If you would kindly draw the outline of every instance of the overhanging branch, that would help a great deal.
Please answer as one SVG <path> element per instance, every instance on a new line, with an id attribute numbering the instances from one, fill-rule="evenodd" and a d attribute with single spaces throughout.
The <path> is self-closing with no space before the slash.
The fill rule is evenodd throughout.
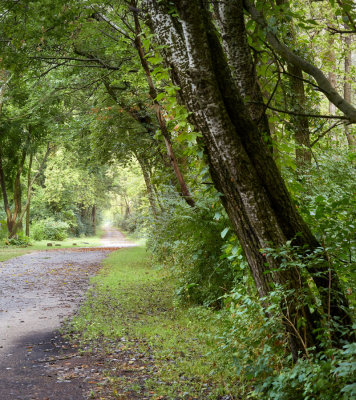
<path id="1" fill-rule="evenodd" d="M 249 13 L 254 21 L 260 25 L 265 30 L 266 38 L 269 43 L 279 55 L 289 63 L 298 67 L 308 74 L 314 77 L 320 88 L 328 99 L 332 103 L 341 111 L 345 114 L 347 120 L 348 120 L 352 123 L 356 123 L 356 108 L 354 107 L 342 97 L 337 92 L 326 77 L 321 70 L 293 52 L 290 48 L 280 41 L 277 36 L 273 33 L 261 12 L 257 10 L 252 1 L 248 0 L 244 0 L 244 4 L 245 8 Z"/>

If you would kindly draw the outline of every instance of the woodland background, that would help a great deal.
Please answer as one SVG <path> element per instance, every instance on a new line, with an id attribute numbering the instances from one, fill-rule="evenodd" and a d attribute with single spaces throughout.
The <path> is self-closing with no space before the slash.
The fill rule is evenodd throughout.
<path id="1" fill-rule="evenodd" d="M 167 271 L 174 282 L 177 305 L 208 308 L 221 317 L 223 332 L 217 352 L 229 352 L 231 363 L 225 368 L 238 371 L 239 380 L 249 382 L 247 391 L 252 398 L 295 399 L 352 399 L 356 394 L 354 357 L 356 352 L 353 328 L 355 297 L 355 174 L 356 7 L 351 0 L 323 1 L 160 1 L 0 1 L 0 127 L 1 239 L 13 245 L 25 245 L 34 240 L 62 240 L 69 236 L 93 236 L 99 223 L 110 220 L 125 232 L 146 238 L 153 264 Z"/>

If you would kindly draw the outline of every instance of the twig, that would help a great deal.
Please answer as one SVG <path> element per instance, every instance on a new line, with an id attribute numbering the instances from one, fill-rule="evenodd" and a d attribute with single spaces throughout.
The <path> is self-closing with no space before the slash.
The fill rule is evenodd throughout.
<path id="1" fill-rule="evenodd" d="M 338 122 L 334 124 L 325 131 L 323 133 L 319 134 L 317 138 L 310 144 L 310 147 L 312 147 L 322 138 L 329 132 L 334 128 L 341 125 L 342 124 L 344 124 L 344 122 Z"/>

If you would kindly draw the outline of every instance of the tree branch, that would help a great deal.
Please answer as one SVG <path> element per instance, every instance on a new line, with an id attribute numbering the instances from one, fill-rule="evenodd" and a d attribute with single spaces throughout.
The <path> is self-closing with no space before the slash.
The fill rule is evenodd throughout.
<path id="1" fill-rule="evenodd" d="M 348 118 L 344 116 L 335 116 L 325 115 L 313 114 L 309 114 L 299 113 L 287 110 L 282 110 L 268 105 L 267 108 L 277 112 L 288 114 L 295 116 L 299 116 L 306 117 L 316 118 L 333 119 L 348 120 Z"/>
<path id="2" fill-rule="evenodd" d="M 343 124 L 345 123 L 343 122 L 338 122 L 334 124 L 325 131 L 319 134 L 317 138 L 310 144 L 310 147 L 312 147 L 322 138 L 329 132 L 334 128 Z"/>
<path id="3" fill-rule="evenodd" d="M 345 114 L 346 118 L 352 123 L 356 123 L 356 108 L 354 107 L 338 94 L 321 70 L 293 52 L 290 48 L 280 41 L 277 36 L 273 33 L 261 12 L 255 8 L 254 4 L 249 0 L 244 0 L 244 5 L 254 21 L 256 22 L 265 30 L 266 38 L 269 43 L 281 57 L 289 63 L 299 67 L 305 72 L 314 77 L 319 86 L 331 103 L 332 103 Z"/>

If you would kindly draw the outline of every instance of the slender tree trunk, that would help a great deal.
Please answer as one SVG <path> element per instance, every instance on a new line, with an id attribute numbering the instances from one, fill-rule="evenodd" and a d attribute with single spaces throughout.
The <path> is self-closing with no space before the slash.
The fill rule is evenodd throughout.
<path id="1" fill-rule="evenodd" d="M 345 73 L 344 80 L 344 96 L 345 100 L 351 103 L 352 99 L 351 77 L 352 55 L 351 45 L 352 43 L 352 35 L 348 35 L 344 38 L 345 46 L 345 52 L 344 69 Z M 356 136 L 352 134 L 351 126 L 345 123 L 344 128 L 345 133 L 348 143 L 350 151 L 356 151 Z"/>
<path id="2" fill-rule="evenodd" d="M 302 116 L 293 116 L 291 120 L 294 132 L 294 139 L 296 148 L 295 151 L 297 167 L 302 168 L 311 166 L 312 157 L 310 145 L 310 134 L 308 117 Z M 290 87 L 291 89 L 290 108 L 297 113 L 301 114 L 306 113 L 306 103 L 302 70 L 297 66 L 289 64 L 288 67 Z"/>
<path id="3" fill-rule="evenodd" d="M 16 223 L 18 216 L 21 215 L 22 209 L 22 196 L 21 177 L 26 157 L 27 153 L 27 149 L 23 149 L 22 155 L 14 183 L 14 211 L 12 215 L 12 221 L 13 230 L 9 232 L 11 237 L 16 235 L 18 229 L 22 229 L 22 220 Z"/>
<path id="4" fill-rule="evenodd" d="M 191 207 L 195 207 L 195 202 L 189 191 L 188 187 L 182 174 L 173 150 L 169 132 L 168 133 L 166 122 L 162 112 L 161 106 L 157 100 L 157 91 L 155 87 L 147 60 L 145 56 L 141 40 L 141 29 L 137 13 L 133 12 L 135 27 L 135 45 L 139 55 L 142 66 L 145 72 L 149 89 L 149 94 L 153 102 L 157 118 L 166 147 L 171 164 L 180 186 L 182 196 Z M 132 0 L 130 5 L 136 10 L 136 1 Z"/>
<path id="5" fill-rule="evenodd" d="M 28 189 L 26 203 L 20 214 L 14 219 L 13 217 L 12 220 L 11 230 L 9 230 L 9 238 L 11 238 L 15 236 L 17 231 L 22 224 L 22 222 L 23 218 L 29 207 L 31 198 L 31 193 L 32 187 L 34 183 L 42 171 L 48 157 L 51 149 L 49 143 L 47 146 L 47 150 L 41 164 L 39 169 L 33 178 Z M 1 171 L 2 169 L 0 165 L 0 167 L 0 177 L 1 175 Z M 10 214 L 11 216 L 11 211 Z"/>
<path id="6" fill-rule="evenodd" d="M 156 186 L 152 181 L 152 175 L 151 171 L 149 171 L 150 179 L 155 196 L 157 202 L 159 206 L 161 211 L 164 212 L 165 210 L 165 209 L 162 203 L 158 190 Z"/>
<path id="7" fill-rule="evenodd" d="M 299 295 L 302 290 L 308 292 L 308 286 L 305 276 L 296 268 L 284 269 L 280 267 L 280 260 L 262 254 L 261 249 L 281 246 L 291 239 L 295 245 L 305 246 L 311 250 L 317 249 L 320 245 L 298 213 L 282 179 L 267 145 L 261 138 L 261 133 L 251 119 L 232 78 L 216 31 L 205 3 L 198 0 L 174 0 L 180 20 L 170 15 L 168 11 L 169 3 L 155 0 L 144 0 L 148 23 L 159 38 L 159 42 L 165 46 L 163 51 L 173 79 L 181 88 L 180 93 L 189 111 L 193 113 L 196 129 L 203 134 L 206 152 L 213 181 L 218 191 L 223 194 L 222 201 L 245 253 L 260 296 L 263 297 L 270 292 L 274 284 L 282 284 L 287 290 L 286 302 L 282 305 L 285 322 L 291 345 L 292 354 L 297 357 L 299 352 L 305 353 L 309 346 L 318 346 L 319 342 L 315 329 L 323 323 L 323 319 L 316 314 L 311 315 L 308 306 L 301 301 Z M 351 325 L 351 319 L 347 310 L 347 301 L 340 288 L 338 278 L 334 271 L 330 271 L 326 260 L 311 271 L 320 274 L 313 277 L 319 290 L 325 310 L 330 309 L 331 318 L 335 317 L 347 325 Z"/>
<path id="8" fill-rule="evenodd" d="M 29 236 L 30 234 L 30 210 L 31 192 L 32 188 L 31 183 L 32 161 L 33 163 L 33 153 L 31 150 L 30 154 L 29 165 L 28 169 L 27 184 L 27 191 L 28 205 L 26 213 L 26 225 L 25 232 L 26 236 Z"/>
<path id="9" fill-rule="evenodd" d="M 164 136 L 164 140 L 167 150 L 168 158 L 164 157 L 159 148 L 158 152 L 163 162 L 166 167 L 172 167 L 175 176 L 178 182 L 179 187 L 182 195 L 187 202 L 192 206 L 193 205 L 190 200 L 190 194 L 182 174 L 175 156 L 171 142 L 167 130 L 166 131 L 166 136 Z M 138 113 L 128 109 L 125 105 L 120 103 L 113 89 L 110 85 L 107 79 L 103 80 L 105 86 L 108 93 L 113 99 L 116 103 L 120 105 L 130 116 L 142 125 L 143 125 L 147 132 L 153 136 L 156 133 L 153 127 L 151 118 L 148 112 L 142 109 L 142 113 Z M 143 112 L 144 116 L 141 116 Z M 164 123 L 165 126 L 165 120 Z"/>
<path id="10" fill-rule="evenodd" d="M 328 41 L 329 49 L 329 50 L 327 54 L 328 62 L 331 68 L 333 68 L 336 64 L 336 58 L 334 50 L 333 51 L 334 38 L 331 34 Z M 328 74 L 328 78 L 331 85 L 334 89 L 336 88 L 337 78 L 335 72 L 331 71 Z M 336 109 L 335 105 L 333 103 L 329 101 L 329 112 L 331 115 L 335 115 Z"/>
<path id="11" fill-rule="evenodd" d="M 147 191 L 147 195 L 150 205 L 152 213 L 155 218 L 157 218 L 158 214 L 157 206 L 155 200 L 154 192 L 152 186 L 147 164 L 144 159 L 144 158 L 139 156 L 135 153 L 136 158 L 139 162 L 144 179 Z"/>
<path id="12" fill-rule="evenodd" d="M 9 204 L 6 186 L 5 177 L 3 168 L 3 164 L 1 148 L 0 149 L 0 182 L 2 193 L 3 198 L 4 208 L 6 215 L 7 222 L 8 232 L 12 231 L 13 222 L 12 224 L 12 216 Z"/>
<path id="13" fill-rule="evenodd" d="M 91 213 L 92 219 L 92 227 L 93 235 L 96 235 L 96 231 L 97 217 L 97 208 L 95 204 L 92 207 L 92 215 Z"/>
<path id="14" fill-rule="evenodd" d="M 308 117 L 302 116 L 291 116 L 291 124 L 294 135 L 296 164 L 299 169 L 311 166 L 312 157 L 310 145 L 310 134 Z M 291 92 L 289 95 L 289 108 L 299 114 L 306 114 L 306 101 L 303 78 L 303 71 L 299 66 L 289 63 L 287 67 L 288 71 L 288 78 Z M 291 41 L 295 42 L 295 29 L 293 23 L 284 19 L 280 22 L 288 25 L 289 29 L 287 34 Z M 284 5 L 288 5 L 288 0 L 276 0 L 276 4 L 279 6 Z"/>
<path id="15" fill-rule="evenodd" d="M 124 195 L 125 207 L 126 205 L 125 212 L 125 219 L 128 218 L 129 215 L 131 214 L 129 202 L 126 195 Z"/>

